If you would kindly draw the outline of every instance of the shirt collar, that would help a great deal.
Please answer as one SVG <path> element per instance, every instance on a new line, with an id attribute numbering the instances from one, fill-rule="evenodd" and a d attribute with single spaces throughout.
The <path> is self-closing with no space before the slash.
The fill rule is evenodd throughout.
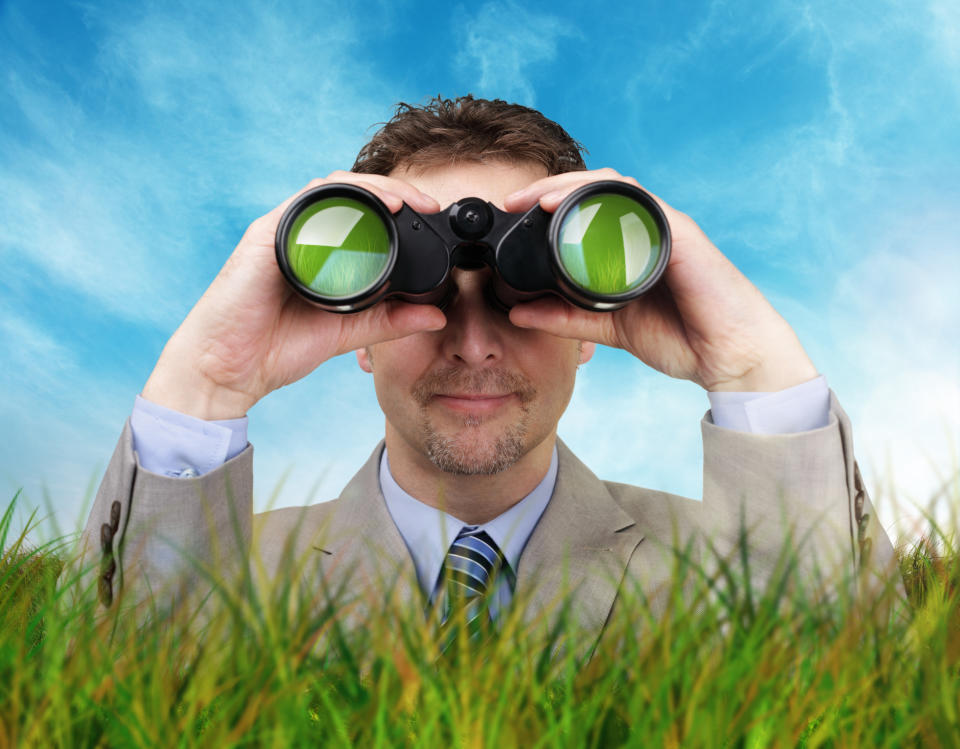
<path id="1" fill-rule="evenodd" d="M 421 589 L 427 596 L 431 595 L 449 546 L 464 526 L 481 529 L 487 532 L 500 548 L 511 568 L 515 571 L 525 545 L 550 499 L 555 488 L 558 466 L 558 451 L 554 444 L 550 465 L 544 478 L 529 494 L 499 516 L 482 525 L 472 526 L 443 511 L 425 504 L 404 491 L 396 482 L 391 474 L 386 448 L 381 455 L 379 477 L 387 508 L 413 559 Z"/>

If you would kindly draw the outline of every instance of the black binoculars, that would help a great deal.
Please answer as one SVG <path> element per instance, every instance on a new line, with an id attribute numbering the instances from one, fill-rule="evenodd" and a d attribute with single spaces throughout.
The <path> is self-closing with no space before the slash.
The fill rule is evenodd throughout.
<path id="1" fill-rule="evenodd" d="M 395 215 L 371 192 L 350 184 L 328 184 L 311 189 L 294 200 L 282 217 L 276 233 L 276 257 L 284 277 L 303 298 L 329 312 L 347 313 L 363 310 L 388 297 L 445 307 L 456 289 L 451 280 L 451 268 L 478 269 L 488 265 L 493 271 L 486 295 L 490 303 L 502 309 L 551 293 L 589 310 L 616 310 L 653 288 L 666 268 L 671 248 L 669 224 L 656 201 L 642 189 L 617 181 L 602 181 L 583 186 L 571 193 L 551 215 L 537 205 L 522 214 L 507 213 L 481 198 L 463 198 L 439 213 L 420 214 L 405 204 Z"/>

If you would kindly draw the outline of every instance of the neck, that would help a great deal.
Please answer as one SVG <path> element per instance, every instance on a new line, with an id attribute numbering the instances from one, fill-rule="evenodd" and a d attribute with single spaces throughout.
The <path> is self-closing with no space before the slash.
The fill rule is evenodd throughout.
<path id="1" fill-rule="evenodd" d="M 424 454 L 405 440 L 387 424 L 386 443 L 391 475 L 402 489 L 423 503 L 441 510 L 468 524 L 475 525 L 486 523 L 500 515 L 528 495 L 543 479 L 549 468 L 556 437 L 555 430 L 506 470 L 492 475 L 460 475 L 441 471 Z"/>

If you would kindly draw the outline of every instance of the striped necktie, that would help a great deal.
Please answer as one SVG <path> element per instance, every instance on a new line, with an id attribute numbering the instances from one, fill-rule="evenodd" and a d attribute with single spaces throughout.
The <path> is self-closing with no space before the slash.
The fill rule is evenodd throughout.
<path id="1" fill-rule="evenodd" d="M 440 603 L 441 631 L 452 638 L 456 624 L 462 621 L 466 626 L 471 639 L 476 637 L 487 619 L 493 619 L 488 604 L 489 597 L 495 593 L 497 585 L 505 582 L 513 588 L 515 581 L 514 574 L 498 546 L 486 532 L 466 525 L 450 546 L 441 569 L 440 575 L 443 585 Z"/>

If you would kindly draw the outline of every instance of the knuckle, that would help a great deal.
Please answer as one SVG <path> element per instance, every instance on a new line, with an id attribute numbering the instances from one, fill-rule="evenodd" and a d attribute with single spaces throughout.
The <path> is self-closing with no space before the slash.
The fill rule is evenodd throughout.
<path id="1" fill-rule="evenodd" d="M 673 224 L 682 225 L 688 228 L 695 224 L 690 216 L 682 211 L 671 207 L 668 213 L 669 220 Z"/>
<path id="2" fill-rule="evenodd" d="M 268 219 L 268 215 L 261 215 L 250 223 L 245 233 L 246 236 L 262 231 L 266 226 Z"/>
<path id="3" fill-rule="evenodd" d="M 275 232 L 278 220 L 278 217 L 267 214 L 254 219 L 248 226 L 238 246 L 238 248 L 249 243 L 258 241 L 263 237 Z"/>

